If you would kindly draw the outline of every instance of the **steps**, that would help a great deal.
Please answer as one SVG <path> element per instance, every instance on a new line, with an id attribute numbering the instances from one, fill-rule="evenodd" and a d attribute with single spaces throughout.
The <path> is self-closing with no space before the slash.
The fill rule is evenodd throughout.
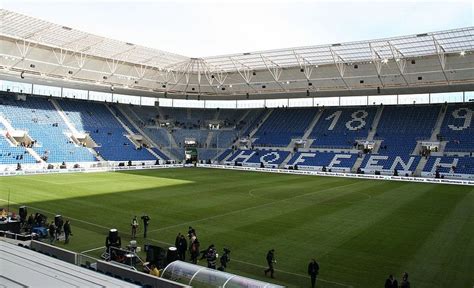
<path id="1" fill-rule="evenodd" d="M 376 133 L 377 128 L 383 112 L 384 106 L 379 106 L 379 108 L 378 108 L 372 124 L 372 128 L 367 137 L 367 141 L 371 141 L 373 140 Z"/>
<path id="2" fill-rule="evenodd" d="M 46 163 L 38 154 L 38 153 L 31 148 L 25 148 L 28 152 L 33 158 L 40 163 Z"/>
<path id="3" fill-rule="evenodd" d="M 256 127 L 250 132 L 249 136 L 251 136 L 248 138 L 252 138 L 255 135 L 258 130 L 264 123 L 266 121 L 273 111 L 273 109 L 268 109 L 267 113 L 265 114 L 260 123 L 260 124 L 257 123 Z"/>
<path id="4" fill-rule="evenodd" d="M 288 163 L 292 158 L 294 155 L 294 154 L 290 152 L 283 162 L 279 165 L 279 168 L 283 169 Z"/>
<path id="5" fill-rule="evenodd" d="M 134 135 L 133 131 L 126 125 L 121 120 L 116 114 L 109 106 L 108 104 L 104 104 L 104 105 L 110 112 L 113 116 L 121 125 L 126 131 L 129 135 Z M 131 140 L 136 146 L 138 144 Z M 121 112 L 122 112 L 119 108 L 118 110 Z"/>
<path id="6" fill-rule="evenodd" d="M 219 114 L 220 116 L 221 109 L 217 109 L 217 110 L 213 118 L 214 121 L 217 121 L 219 118 Z"/>
<path id="7" fill-rule="evenodd" d="M 209 131 L 209 132 L 206 139 L 205 143 L 206 147 L 205 145 L 206 148 L 210 148 L 210 144 L 214 135 L 214 132 L 213 131 Z"/>
<path id="8" fill-rule="evenodd" d="M 414 172 L 414 176 L 417 177 L 421 176 L 421 173 L 428 160 L 426 157 L 421 157 L 420 161 L 417 166 Z"/>
<path id="9" fill-rule="evenodd" d="M 367 155 L 363 155 L 363 157 L 358 157 L 355 163 L 354 162 L 354 166 L 351 168 L 351 172 L 355 174 L 360 167 L 365 157 L 367 157 Z"/>
<path id="10" fill-rule="evenodd" d="M 8 120 L 1 115 L 0 116 L 0 123 L 2 123 L 4 127 L 5 127 L 7 131 L 15 131 L 15 130 L 11 125 Z"/>
<path id="11" fill-rule="evenodd" d="M 56 100 L 52 99 L 50 100 L 52 104 L 56 109 L 58 113 L 63 120 L 66 125 L 70 131 L 74 134 L 78 134 L 79 132 L 75 127 L 70 121 L 62 109 L 59 105 Z"/>
<path id="12" fill-rule="evenodd" d="M 445 117 L 447 109 L 447 105 L 445 104 L 443 105 L 442 105 L 438 115 L 437 121 L 434 128 L 433 129 L 430 139 L 430 141 L 438 141 L 437 136 L 440 133 L 441 127 Z"/>
<path id="13" fill-rule="evenodd" d="M 319 109 L 319 110 L 316 114 L 312 121 L 305 132 L 302 138 L 303 140 L 307 140 L 310 135 L 312 132 L 315 126 L 319 120 L 322 115 L 324 111 L 324 109 Z"/>
<path id="14" fill-rule="evenodd" d="M 25 149 L 34 159 L 40 163 L 45 163 L 45 162 L 38 154 L 34 149 L 25 147 Z M 0 121 L 7 130 L 8 131 L 16 131 L 16 129 L 12 126 L 8 120 L 1 115 L 0 116 Z M 13 146 L 17 146 L 18 144 L 14 138 L 12 136 L 11 139 L 5 136 L 5 139 Z M 14 141 L 16 142 L 12 142 L 12 140 Z"/>
<path id="15" fill-rule="evenodd" d="M 125 111 L 122 106 L 116 106 L 119 111 L 133 126 L 142 136 L 148 142 L 154 147 L 161 147 L 155 143 L 131 118 Z M 170 152 L 165 149 L 160 149 L 161 152 L 170 159 L 175 159 Z M 148 151 L 158 159 L 162 159 L 152 150 L 147 148 Z M 129 109 L 127 110 L 131 111 L 133 114 L 133 110 Z M 172 139 L 172 137 L 169 138 Z"/>

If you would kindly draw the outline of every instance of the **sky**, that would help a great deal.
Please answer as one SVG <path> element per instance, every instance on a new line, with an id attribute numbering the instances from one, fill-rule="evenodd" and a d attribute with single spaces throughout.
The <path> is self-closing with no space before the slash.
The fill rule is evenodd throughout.
<path id="1" fill-rule="evenodd" d="M 0 7 L 10 10 L 91 33 L 191 57 L 200 57 L 274 49 L 375 39 L 474 26 L 474 0 L 423 1 L 410 1 L 406 0 L 392 1 L 349 1 L 345 0 L 327 1 L 284 1 L 280 0 L 202 1 L 179 0 L 169 1 L 114 1 L 66 0 L 62 1 L 22 0 L 0 0 Z"/>

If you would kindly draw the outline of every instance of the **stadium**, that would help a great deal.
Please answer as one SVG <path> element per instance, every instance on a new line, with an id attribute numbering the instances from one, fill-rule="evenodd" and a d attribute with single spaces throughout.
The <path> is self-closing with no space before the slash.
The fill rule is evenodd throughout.
<path id="1" fill-rule="evenodd" d="M 189 57 L 107 37 L 10 10 L 0 9 L 0 53 L 0 285 L 7 287 L 312 287 L 311 278 L 316 279 L 316 287 L 381 287 L 390 274 L 404 287 L 464 287 L 473 287 L 474 241 L 474 26 L 395 36 L 388 33 L 382 38 L 200 57 Z M 314 273 L 308 265 L 313 258 L 318 264 Z"/>

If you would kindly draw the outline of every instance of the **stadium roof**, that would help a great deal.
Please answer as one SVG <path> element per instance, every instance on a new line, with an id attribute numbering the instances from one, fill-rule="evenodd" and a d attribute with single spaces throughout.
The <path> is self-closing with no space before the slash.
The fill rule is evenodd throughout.
<path id="1" fill-rule="evenodd" d="M 345 92 L 356 95 L 375 88 L 399 89 L 430 86 L 474 84 L 474 26 L 444 31 L 375 40 L 291 48 L 198 58 L 188 57 L 98 36 L 10 11 L 1 9 L 0 52 L 0 66 L 9 74 L 23 72 L 38 77 L 117 87 L 127 94 L 135 94 L 146 91 L 160 94 L 165 92 L 169 95 L 232 96 L 249 94 L 261 96 L 280 93 Z"/>
<path id="2" fill-rule="evenodd" d="M 99 36 L 77 30 L 71 28 L 13 12 L 1 8 L 1 24 L 0 35 L 7 36 L 23 40 L 28 40 L 36 43 L 71 51 L 84 53 L 95 56 L 146 65 L 160 67 L 176 63 L 177 62 L 189 60 L 187 57 L 159 50 Z"/>

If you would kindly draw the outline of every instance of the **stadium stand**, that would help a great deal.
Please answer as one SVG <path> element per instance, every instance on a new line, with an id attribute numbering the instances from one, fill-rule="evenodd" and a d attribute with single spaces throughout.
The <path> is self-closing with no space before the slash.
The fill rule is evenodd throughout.
<path id="1" fill-rule="evenodd" d="M 253 143 L 259 146 L 269 146 L 284 147 L 290 144 L 292 138 L 301 138 L 311 121 L 315 115 L 315 109 L 293 109 L 274 109 L 270 115 L 258 130 L 254 137 L 258 138 Z"/>
<path id="2" fill-rule="evenodd" d="M 426 140 L 430 138 L 440 110 L 441 105 L 425 106 L 412 106 L 388 106 L 384 108 L 379 124 L 377 128 L 377 132 L 374 139 L 378 140 L 382 140 L 381 149 L 379 149 L 379 154 L 394 156 L 393 155 L 403 156 L 412 154 L 418 140 Z"/>
<path id="3" fill-rule="evenodd" d="M 448 105 L 445 117 L 440 131 L 439 140 L 448 141 L 444 152 L 466 152 L 470 153 L 474 151 L 474 127 L 472 121 L 474 110 L 474 103 L 469 105 Z"/>
<path id="4" fill-rule="evenodd" d="M 473 174 L 474 129 L 472 125 L 473 104 L 454 104 L 320 108 L 287 108 L 236 110 L 214 109 L 185 109 L 112 104 L 62 99 L 57 100 L 41 97 L 28 97 L 19 101 L 13 93 L 3 93 L 0 99 L 0 164 L 32 164 L 44 159 L 48 163 L 71 162 L 75 163 L 99 161 L 95 156 L 94 151 L 104 160 L 121 161 L 156 161 L 157 157 L 166 161 L 172 160 L 183 161 L 185 157 L 184 139 L 195 139 L 199 161 L 223 162 L 228 165 L 261 166 L 277 168 L 320 170 L 324 168 L 334 171 L 355 172 L 359 167 L 366 173 L 394 174 L 395 170 L 402 175 L 434 174 L 437 170 L 443 175 L 461 177 Z M 72 130 L 89 135 L 97 147 L 84 147 L 71 139 Z M 422 155 L 417 145 L 423 141 L 440 143 L 434 154 Z M 13 132 L 23 131 L 34 144 L 31 148 L 24 147 L 11 136 Z M 142 147 L 142 143 L 132 137 L 145 133 L 158 147 L 150 147 L 151 152 Z M 289 145 L 292 139 L 306 137 L 310 144 L 304 150 Z M 373 150 L 366 154 L 356 143 L 370 139 L 375 145 Z M 252 132 L 253 143 L 238 140 L 248 137 Z M 162 121 L 170 123 L 170 127 L 162 126 Z M 219 127 L 210 127 L 211 122 Z"/>
<path id="5" fill-rule="evenodd" d="M 239 163 L 240 165 L 260 167 L 263 163 L 264 167 L 277 168 L 287 157 L 291 153 L 287 151 L 271 150 L 261 149 L 263 150 L 238 150 L 234 152 L 234 154 L 227 159 L 226 163 L 231 164 Z"/>
<path id="6" fill-rule="evenodd" d="M 376 114 L 377 108 L 373 107 L 347 108 L 340 108 L 330 108 L 324 109 L 322 116 L 319 119 L 308 138 L 313 140 L 311 147 L 316 148 L 337 148 L 348 149 L 353 148 L 356 139 L 365 139 L 372 128 L 372 123 Z"/>
<path id="7" fill-rule="evenodd" d="M 68 117 L 78 130 L 89 133 L 92 138 L 99 146 L 94 148 L 105 160 L 120 161 L 125 161 L 156 160 L 156 158 L 145 149 L 142 149 L 125 136 L 128 134 L 114 116 L 107 108 L 104 104 L 91 102 L 64 100 L 58 101 Z"/>
<path id="8" fill-rule="evenodd" d="M 461 174 L 465 175 L 474 174 L 474 158 L 469 156 L 459 157 L 437 157 L 431 156 L 428 160 L 423 170 L 425 172 L 434 173 L 438 172 L 442 174 Z"/>
<path id="9" fill-rule="evenodd" d="M 65 134 L 71 132 L 65 124 L 63 120 L 55 109 L 50 100 L 43 98 L 29 97 L 26 101 L 20 100 L 15 100 L 11 97 L 1 97 L 0 112 L 3 116 L 12 126 L 16 130 L 25 131 L 31 140 L 35 142 L 32 147 L 34 151 L 49 163 L 74 162 L 87 162 L 96 160 L 93 154 L 86 148 L 76 144 Z M 26 157 L 25 161 L 19 163 L 27 163 L 31 162 L 31 157 Z"/>
<path id="10" fill-rule="evenodd" d="M 338 171 L 349 172 L 354 165 L 357 159 L 358 155 L 356 154 L 344 153 L 324 152 L 320 152 L 316 151 L 314 152 L 308 151 L 310 152 L 299 152 L 294 154 L 286 166 L 295 169 L 296 165 L 298 169 L 309 170 L 323 170 L 324 167 L 329 171 Z"/>

